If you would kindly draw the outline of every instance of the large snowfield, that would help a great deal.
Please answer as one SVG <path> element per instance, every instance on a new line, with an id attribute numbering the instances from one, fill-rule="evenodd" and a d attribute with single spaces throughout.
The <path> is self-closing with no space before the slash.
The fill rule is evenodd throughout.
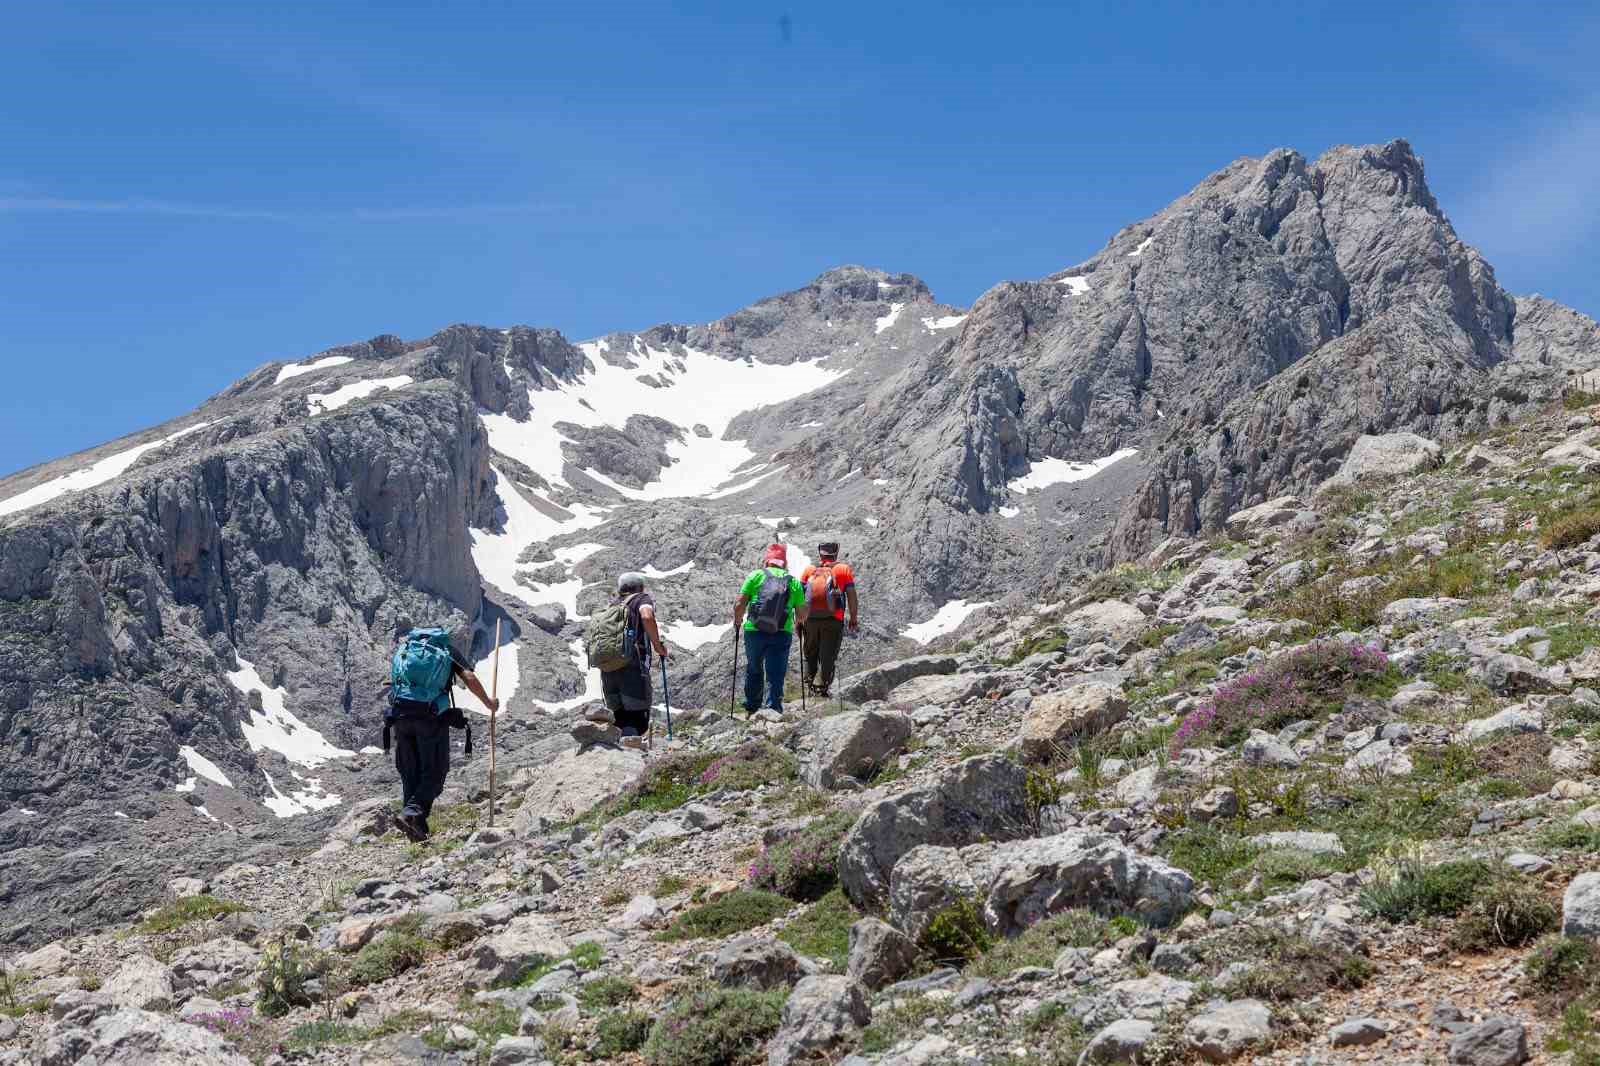
<path id="1" fill-rule="evenodd" d="M 155 441 L 118 452 L 88 466 L 36 486 L 24 492 L 0 502 L 0 516 L 22 511 L 70 493 L 85 490 L 110 481 L 130 469 L 144 455 L 167 444 L 208 427 L 211 422 L 201 422 Z"/>

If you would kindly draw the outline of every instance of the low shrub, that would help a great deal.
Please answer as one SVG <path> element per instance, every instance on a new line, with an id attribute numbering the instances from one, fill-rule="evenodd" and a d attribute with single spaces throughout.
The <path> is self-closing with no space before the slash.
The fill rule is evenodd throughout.
<path id="1" fill-rule="evenodd" d="M 1372 913 L 1392 923 L 1412 922 L 1425 917 L 1450 917 L 1459 913 L 1472 901 L 1477 889 L 1491 878 L 1492 872 L 1485 863 L 1475 860 L 1457 860 L 1430 865 L 1408 859 L 1399 862 L 1393 870 L 1362 891 L 1359 901 Z"/>
<path id="2" fill-rule="evenodd" d="M 747 989 L 706 986 L 670 1000 L 652 1027 L 642 1049 L 645 1062 L 653 1066 L 742 1066 L 758 1060 L 765 1042 L 778 1031 L 785 992 L 780 990 L 762 992 Z"/>
<path id="3" fill-rule="evenodd" d="M 268 944 L 264 950 L 257 980 L 257 1010 L 269 1017 L 281 1017 L 297 1007 L 310 1006 L 311 1000 L 305 986 L 320 974 L 324 968 L 322 960 L 307 949 L 291 941 L 276 941 Z"/>
<path id="4" fill-rule="evenodd" d="M 897 999 L 873 1011 L 871 1022 L 863 1032 L 861 1050 L 868 1054 L 877 1054 L 886 1051 L 904 1039 L 925 1032 L 926 1023 L 931 1019 L 944 1017 L 953 1009 L 948 999 L 935 999 L 922 994 Z"/>
<path id="5" fill-rule="evenodd" d="M 851 808 L 819 819 L 768 847 L 764 845 L 748 870 L 747 881 L 751 888 L 774 892 L 798 901 L 818 900 L 837 884 L 837 859 L 840 844 L 859 814 Z"/>
<path id="6" fill-rule="evenodd" d="M 650 1033 L 653 1021 L 650 1015 L 634 1011 L 620 1011 L 606 1014 L 599 1021 L 596 1027 L 597 1050 L 601 1058 L 608 1060 L 639 1049 L 644 1045 Z"/>
<path id="7" fill-rule="evenodd" d="M 1501 878 L 1486 885 L 1477 892 L 1452 934 L 1452 944 L 1461 950 L 1486 951 L 1498 947 L 1521 947 L 1556 929 L 1559 922 L 1559 911 L 1536 886 L 1510 878 Z"/>
<path id="8" fill-rule="evenodd" d="M 1350 990 L 1363 987 L 1370 979 L 1374 970 L 1368 960 L 1335 944 L 1317 943 L 1270 926 L 1241 927 L 1202 949 L 1208 961 L 1215 965 L 1243 962 L 1250 968 L 1226 987 L 1229 996 L 1258 998 L 1277 1003 L 1293 1003 L 1321 995 L 1329 990 Z"/>
<path id="9" fill-rule="evenodd" d="M 703 937 L 724 937 L 763 925 L 786 913 L 793 904 L 790 900 L 770 892 L 753 889 L 740 889 L 690 910 L 681 915 L 657 936 L 660 940 L 672 941 Z"/>
<path id="10" fill-rule="evenodd" d="M 1378 647 L 1330 640 L 1315 642 L 1276 657 L 1267 663 L 1217 687 L 1210 698 L 1188 713 L 1175 731 L 1171 744 L 1174 754 L 1198 738 L 1207 738 L 1228 746 L 1239 742 L 1254 728 L 1273 730 L 1292 721 L 1337 708 L 1351 691 L 1359 691 L 1390 672 L 1387 656 Z"/>
<path id="11" fill-rule="evenodd" d="M 795 757 L 767 740 L 751 740 L 743 743 L 732 751 L 714 759 L 702 770 L 697 779 L 697 791 L 706 791 L 715 788 L 743 791 L 793 778 L 797 774 Z"/>
<path id="12" fill-rule="evenodd" d="M 1541 994 L 1570 998 L 1600 983 L 1600 953 L 1593 942 L 1583 938 L 1552 936 L 1540 942 L 1524 961 L 1524 973 L 1530 985 Z"/>
<path id="13" fill-rule="evenodd" d="M 969 899 L 961 899 L 949 905 L 934 915 L 921 937 L 919 947 L 938 963 L 963 965 L 980 956 L 994 945 L 994 938 L 984 924 L 976 904 Z"/>

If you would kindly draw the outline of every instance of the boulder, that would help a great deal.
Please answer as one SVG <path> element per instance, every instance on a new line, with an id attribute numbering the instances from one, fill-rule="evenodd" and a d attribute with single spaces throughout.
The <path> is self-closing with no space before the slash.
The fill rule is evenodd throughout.
<path id="1" fill-rule="evenodd" d="M 1204 1061 L 1215 1063 L 1229 1062 L 1241 1057 L 1270 1038 L 1270 1012 L 1266 1004 L 1257 999 L 1242 999 L 1221 1004 L 1204 1011 L 1190 1020 L 1185 1027 L 1185 1041 Z"/>
<path id="2" fill-rule="evenodd" d="M 552 635 L 558 635 L 567 622 L 567 616 L 565 607 L 558 603 L 535 604 L 528 612 L 529 619 L 540 629 Z"/>
<path id="3" fill-rule="evenodd" d="M 870 991 L 875 991 L 898 980 L 914 968 L 918 956 L 915 942 L 888 923 L 871 917 L 856 920 L 850 929 L 847 974 Z"/>
<path id="4" fill-rule="evenodd" d="M 1135 1064 L 1142 1061 L 1144 1048 L 1155 1036 L 1155 1025 L 1149 1020 L 1128 1018 L 1112 1022 L 1096 1032 L 1078 1059 L 1078 1066 L 1099 1066 L 1103 1064 Z"/>
<path id="5" fill-rule="evenodd" d="M 1091 603 L 1078 608 L 1065 616 L 1062 623 L 1067 632 L 1090 641 L 1100 641 L 1114 648 L 1119 647 L 1149 627 L 1149 619 L 1136 607 L 1118 600 L 1106 600 Z"/>
<path id="6" fill-rule="evenodd" d="M 1291 746 L 1283 743 L 1271 734 L 1254 728 L 1241 745 L 1241 755 L 1245 763 L 1252 765 L 1280 768 L 1298 768 L 1303 761 Z"/>
<path id="7" fill-rule="evenodd" d="M 170 896 L 175 899 L 185 899 L 203 894 L 209 889 L 207 884 L 203 879 L 187 876 L 175 878 L 168 882 L 167 890 Z"/>
<path id="8" fill-rule="evenodd" d="M 841 701 L 858 704 L 884 699 L 893 689 L 917 677 L 955 673 L 959 666 L 957 657 L 949 655 L 925 655 L 885 663 L 866 671 L 852 675 L 836 682 L 833 688 L 834 695 Z"/>
<path id="9" fill-rule="evenodd" d="M 936 783 L 886 799 L 867 809 L 844 838 L 840 848 L 838 866 L 841 885 L 858 908 L 876 911 L 887 899 L 890 871 L 901 857 L 919 845 L 932 844 L 957 847 L 983 840 L 1010 840 L 1028 833 L 1031 820 L 1026 793 L 1027 772 L 1019 765 L 999 755 L 983 755 L 967 759 L 944 773 Z"/>
<path id="10" fill-rule="evenodd" d="M 1514 467 L 1514 460 L 1484 445 L 1474 445 L 1462 457 L 1461 466 L 1463 471 L 1469 473 L 1479 473 L 1490 470 L 1502 470 Z"/>
<path id="11" fill-rule="evenodd" d="M 1229 537 L 1238 540 L 1245 540 L 1273 530 L 1293 535 L 1314 529 L 1320 521 L 1315 512 L 1306 508 L 1297 496 L 1282 496 L 1235 512 L 1225 520 L 1224 527 Z"/>
<path id="12" fill-rule="evenodd" d="M 1381 609 L 1380 618 L 1383 623 L 1391 625 L 1435 619 L 1467 607 L 1467 601 L 1448 597 L 1406 598 L 1393 600 Z"/>
<path id="13" fill-rule="evenodd" d="M 922 845 L 911 850 L 895 863 L 890 876 L 889 899 L 889 916 L 894 925 L 912 941 L 920 942 L 932 921 L 944 910 L 960 901 L 972 899 L 980 890 L 960 851 L 953 848 L 931 845 Z"/>
<path id="14" fill-rule="evenodd" d="M 494 1045 L 489 1058 L 489 1066 L 538 1066 L 548 1064 L 547 1045 L 542 1036 L 503 1036 Z"/>
<path id="15" fill-rule="evenodd" d="M 582 749 L 598 745 L 617 746 L 622 735 L 619 727 L 609 722 L 596 722 L 584 716 L 574 720 L 569 729 L 569 735 Z"/>
<path id="16" fill-rule="evenodd" d="M 522 803 L 513 822 L 513 828 L 519 835 L 538 831 L 542 819 L 559 822 L 575 818 L 597 805 L 619 794 L 639 777 L 644 767 L 644 755 L 639 751 L 605 747 L 593 747 L 582 751 L 565 751 L 543 765 L 524 794 Z"/>
<path id="17" fill-rule="evenodd" d="M 1488 656 L 1473 666 L 1471 674 L 1493 691 L 1502 694 L 1552 691 L 1555 687 L 1542 667 L 1531 659 L 1510 653 L 1500 652 Z"/>
<path id="18" fill-rule="evenodd" d="M 1581 873 L 1570 882 L 1563 896 L 1563 909 L 1562 932 L 1564 936 L 1600 939 L 1600 872 Z"/>
<path id="19" fill-rule="evenodd" d="M 641 894 L 633 897 L 618 922 L 617 926 L 624 929 L 655 928 L 665 924 L 666 917 L 655 897 L 648 894 Z"/>
<path id="20" fill-rule="evenodd" d="M 1519 704 L 1505 708 L 1493 715 L 1484 718 L 1469 720 L 1462 726 L 1462 737 L 1468 741 L 1475 740 L 1499 732 L 1521 732 L 1536 733 L 1544 731 L 1543 718 L 1541 711 Z"/>
<path id="21" fill-rule="evenodd" d="M 1315 573 L 1314 565 L 1307 560 L 1294 560 L 1283 565 L 1272 572 L 1262 584 L 1262 591 L 1266 593 L 1276 593 L 1299 587 L 1310 581 Z"/>
<path id="22" fill-rule="evenodd" d="M 723 985 L 766 990 L 789 987 L 815 971 L 815 967 L 805 962 L 789 945 L 769 936 L 743 936 L 729 941 L 718 951 L 711 967 L 712 979 Z"/>
<path id="23" fill-rule="evenodd" d="M 1329 1042 L 1331 1047 L 1345 1047 L 1364 1046 L 1380 1042 L 1389 1036 L 1389 1027 L 1379 1019 L 1367 1017 L 1348 1020 L 1334 1027 L 1329 1034 Z"/>
<path id="24" fill-rule="evenodd" d="M 160 1011 L 171 1007 L 174 989 L 172 981 L 165 966 L 152 957 L 141 953 L 127 957 L 99 991 L 120 1007 L 130 1007 L 145 1011 Z"/>
<path id="25" fill-rule="evenodd" d="M 1408 431 L 1378 435 L 1361 435 L 1355 442 L 1338 472 L 1324 483 L 1319 490 L 1351 485 L 1364 481 L 1410 474 L 1437 464 L 1442 449 L 1437 443 Z"/>
<path id="26" fill-rule="evenodd" d="M 790 1066 L 795 1063 L 824 1056 L 829 1056 L 854 1038 L 861 1028 L 870 1022 L 871 1012 L 865 992 L 857 982 L 846 976 L 819 975 L 805 978 L 797 984 L 784 1004 L 779 1031 L 767 1044 L 767 1066 Z"/>
<path id="27" fill-rule="evenodd" d="M 1154 857 L 1139 854 L 1112 837 L 1091 831 L 1073 830 L 1053 836 L 996 845 L 986 859 L 984 920 L 999 935 L 1013 936 L 1061 910 L 1084 908 L 1103 914 L 1132 914 L 1148 925 L 1167 926 L 1189 908 L 1194 882 L 1189 874 Z"/>
<path id="28" fill-rule="evenodd" d="M 1234 818 L 1240 811 L 1239 796 L 1234 789 L 1226 787 L 1216 787 L 1206 792 L 1191 805 L 1190 816 L 1192 820 L 1203 823 L 1218 819 Z"/>
<path id="29" fill-rule="evenodd" d="M 893 710 L 910 711 L 928 705 L 945 706 L 965 703 L 985 693 L 992 682 L 984 675 L 970 674 L 949 674 L 916 677 L 896 687 L 884 698 L 887 705 Z"/>
<path id="30" fill-rule="evenodd" d="M 1020 753 L 1025 761 L 1042 762 L 1062 753 L 1074 739 L 1099 733 L 1126 718 L 1129 704 L 1119 688 L 1099 683 L 1088 683 L 1034 697 L 1023 720 L 1020 742 Z"/>
<path id="31" fill-rule="evenodd" d="M 172 959 L 170 969 L 174 987 L 180 990 L 194 988 L 208 990 L 226 982 L 252 975 L 259 967 L 261 953 L 247 945 L 230 938 L 219 938 L 179 951 Z"/>
<path id="32" fill-rule="evenodd" d="M 1279 831 L 1254 835 L 1248 839 L 1251 844 L 1269 850 L 1292 850 L 1310 853 L 1344 854 L 1345 849 L 1337 835 L 1330 832 L 1298 831 Z"/>
<path id="33" fill-rule="evenodd" d="M 375 798 L 359 802 L 349 809 L 329 834 L 332 840 L 350 843 L 360 838 L 376 839 L 396 828 L 394 803 L 387 799 Z"/>
<path id="34" fill-rule="evenodd" d="M 40 1066 L 191 1066 L 202 1063 L 212 1066 L 250 1066 L 250 1060 L 233 1049 L 217 1033 L 152 1012 L 131 1008 L 124 1008 L 100 1015 L 82 1026 L 64 1025 L 46 1040 L 39 1059 Z"/>
<path id="35" fill-rule="evenodd" d="M 862 711 L 829 716 L 816 720 L 810 729 L 811 746 L 801 758 L 799 775 L 810 787 L 826 790 L 859 786 L 860 782 L 900 752 L 915 731 L 912 721 L 903 714 Z"/>
<path id="36" fill-rule="evenodd" d="M 1526 1034 L 1523 1024 L 1515 1018 L 1495 1015 L 1455 1036 L 1448 1046 L 1447 1058 L 1451 1066 L 1518 1066 L 1529 1059 Z"/>
<path id="37" fill-rule="evenodd" d="M 1198 993 L 1197 986 L 1191 982 L 1158 974 L 1152 974 L 1146 977 L 1123 980 L 1112 984 L 1103 996 L 1082 1006 L 1085 1019 L 1090 1025 L 1103 1026 L 1111 1021 L 1126 1018 L 1156 1021 L 1173 1012 L 1179 1011 L 1193 1001 Z"/>
<path id="38" fill-rule="evenodd" d="M 13 961 L 14 969 L 24 972 L 35 978 L 59 976 L 72 968 L 73 960 L 71 955 L 60 942 L 52 942 L 32 951 L 16 956 Z"/>
<path id="39" fill-rule="evenodd" d="M 526 915 L 513 919 L 499 932 L 480 941 L 472 951 L 466 983 L 469 988 L 484 988 L 518 979 L 523 973 L 537 965 L 566 955 L 571 947 L 548 919 L 537 915 Z"/>

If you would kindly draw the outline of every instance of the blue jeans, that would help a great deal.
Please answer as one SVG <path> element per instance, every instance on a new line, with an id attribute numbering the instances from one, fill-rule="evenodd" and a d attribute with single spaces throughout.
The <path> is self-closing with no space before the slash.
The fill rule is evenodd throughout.
<path id="1" fill-rule="evenodd" d="M 744 708 L 751 713 L 760 706 L 764 673 L 768 697 L 767 707 L 781 713 L 784 687 L 793 635 L 789 632 L 767 633 L 745 629 L 743 634 L 746 664 Z"/>

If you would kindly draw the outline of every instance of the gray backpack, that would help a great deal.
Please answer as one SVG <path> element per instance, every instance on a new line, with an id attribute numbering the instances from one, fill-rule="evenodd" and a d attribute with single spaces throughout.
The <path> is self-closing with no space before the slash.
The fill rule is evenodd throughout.
<path id="1" fill-rule="evenodd" d="M 769 568 L 765 570 L 764 579 L 751 610 L 751 618 L 756 631 L 770 634 L 784 632 L 789 609 L 791 582 L 790 575 L 785 571 L 774 571 Z"/>

